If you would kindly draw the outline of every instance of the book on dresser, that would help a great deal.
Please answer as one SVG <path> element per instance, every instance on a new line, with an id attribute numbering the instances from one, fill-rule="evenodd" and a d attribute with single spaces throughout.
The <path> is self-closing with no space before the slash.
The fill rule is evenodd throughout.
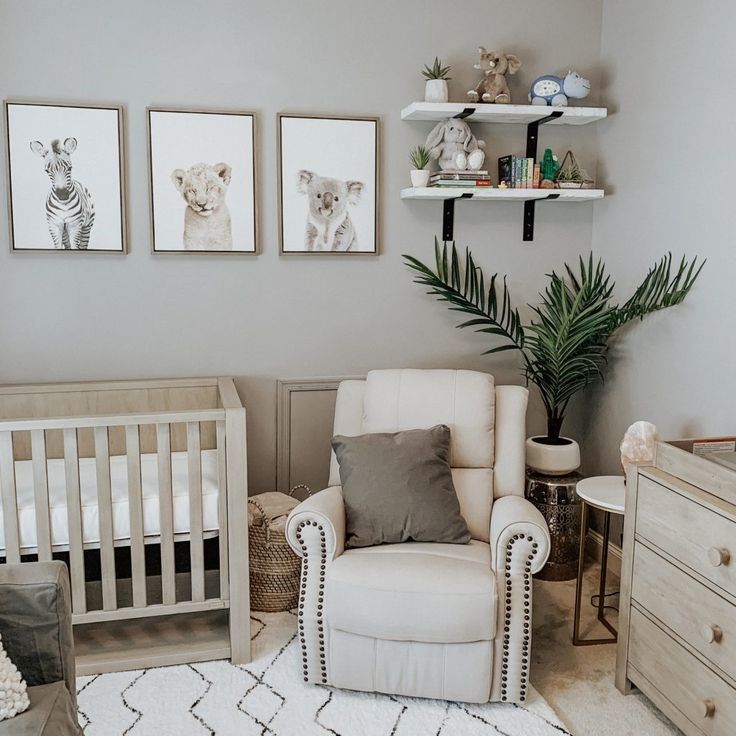
<path id="1" fill-rule="evenodd" d="M 633 465 L 628 468 L 624 533 L 616 685 L 625 694 L 635 685 L 688 736 L 734 736 L 736 732 L 736 471 L 701 450 L 710 440 L 684 440 L 657 443 L 654 461 L 648 465 Z M 731 441 L 735 438 L 718 438 L 718 442 Z"/>

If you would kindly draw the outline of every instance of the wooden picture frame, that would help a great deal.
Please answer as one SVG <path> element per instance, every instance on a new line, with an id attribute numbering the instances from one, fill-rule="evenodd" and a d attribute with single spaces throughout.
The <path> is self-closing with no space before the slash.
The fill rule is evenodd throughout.
<path id="1" fill-rule="evenodd" d="M 380 255 L 380 218 L 379 214 L 381 179 L 380 155 L 381 117 L 375 116 L 290 113 L 277 113 L 277 160 L 279 224 L 279 247 L 281 255 Z M 352 138 L 330 152 L 328 144 L 341 140 L 338 135 L 341 122 Z M 324 216 L 315 199 L 323 193 L 322 188 L 330 203 L 329 212 Z M 356 147 L 369 142 L 373 150 L 367 154 L 356 152 Z M 311 123 L 299 134 L 297 127 L 299 122 Z M 290 141 L 289 135 L 302 136 L 302 140 Z M 296 160 L 303 156 L 305 163 L 296 165 Z M 342 206 L 334 206 L 343 196 Z M 312 199 L 301 202 L 303 195 Z"/>
<path id="2" fill-rule="evenodd" d="M 251 110 L 150 106 L 146 110 L 151 252 L 156 255 L 256 255 L 260 253 L 258 216 L 257 113 Z M 181 134 L 181 138 L 173 143 L 165 136 L 167 132 Z M 204 200 L 212 195 L 212 183 L 219 195 L 211 201 Z M 184 131 L 187 122 L 192 130 L 188 136 Z M 246 144 L 244 149 L 239 148 L 241 135 Z M 179 152 L 187 144 L 192 150 Z M 183 232 L 181 226 L 182 214 L 184 219 Z M 187 188 L 187 183 L 198 189 Z M 219 133 L 210 132 L 219 127 Z"/>
<path id="3" fill-rule="evenodd" d="M 125 107 L 120 104 L 114 104 L 18 99 L 5 99 L 3 105 L 8 201 L 9 240 L 11 253 L 44 253 L 61 252 L 127 254 L 127 225 L 125 143 Z M 112 143 L 114 150 L 107 150 Z"/>

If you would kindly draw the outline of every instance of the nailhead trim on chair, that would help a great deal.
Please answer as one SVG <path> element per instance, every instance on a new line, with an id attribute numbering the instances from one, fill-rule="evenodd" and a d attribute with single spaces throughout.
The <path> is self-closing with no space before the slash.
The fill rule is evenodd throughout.
<path id="1" fill-rule="evenodd" d="M 324 635 L 323 612 L 326 564 L 326 535 L 323 527 L 315 521 L 307 520 L 298 525 L 296 532 L 296 537 L 302 549 L 302 572 L 298 618 L 298 625 L 302 654 L 304 682 L 309 682 L 309 673 L 308 656 L 303 615 L 307 586 L 308 562 L 307 546 L 302 538 L 302 529 L 306 526 L 315 526 L 320 533 L 320 564 L 316 622 L 318 635 L 320 668 L 320 684 L 327 684 L 327 674 Z"/>
<path id="2" fill-rule="evenodd" d="M 521 680 L 519 688 L 520 700 L 524 701 L 526 697 L 529 671 L 529 653 L 531 621 L 531 564 L 538 548 L 538 544 L 534 540 L 532 536 L 517 534 L 510 538 L 506 550 L 505 579 L 505 610 L 504 633 L 501 674 L 501 701 L 508 701 L 508 680 L 507 682 L 510 642 L 511 620 L 511 597 L 512 591 L 511 560 L 514 543 L 518 540 L 527 540 L 532 543 L 532 550 L 529 554 L 524 569 L 524 617 L 521 668 Z"/>
<path id="3" fill-rule="evenodd" d="M 518 534 L 509 539 L 506 551 L 505 578 L 505 616 L 502 660 L 501 693 L 501 701 L 507 701 L 509 696 L 507 679 L 510 644 L 512 579 L 511 574 L 511 560 L 514 543 L 518 540 L 527 540 L 532 543 L 532 549 L 528 556 L 524 570 L 524 616 L 522 650 L 521 679 L 519 687 L 520 700 L 525 702 L 529 672 L 529 653 L 531 621 L 531 565 L 538 548 L 532 536 Z M 309 671 L 308 656 L 303 615 L 307 587 L 308 561 L 307 547 L 302 537 L 302 531 L 305 526 L 315 526 L 320 533 L 320 565 L 316 620 L 319 646 L 320 676 L 320 684 L 327 684 L 327 675 L 323 612 L 326 563 L 326 535 L 323 527 L 315 521 L 307 520 L 297 526 L 296 537 L 303 552 L 302 567 L 302 574 L 298 613 L 298 626 L 302 655 L 304 681 L 309 682 Z"/>

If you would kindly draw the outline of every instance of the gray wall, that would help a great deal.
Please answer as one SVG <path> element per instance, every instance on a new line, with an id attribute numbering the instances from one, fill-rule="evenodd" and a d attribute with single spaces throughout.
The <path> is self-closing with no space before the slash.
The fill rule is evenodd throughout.
<path id="1" fill-rule="evenodd" d="M 520 381 L 515 361 L 480 358 L 485 345 L 480 336 L 453 330 L 454 318 L 415 287 L 400 258 L 405 251 L 427 259 L 442 216 L 439 204 L 399 201 L 399 190 L 408 183 L 407 150 L 423 140 L 431 125 L 401 122 L 400 109 L 423 94 L 420 66 L 438 54 L 454 65 L 450 93 L 460 101 L 475 81 L 476 46 L 503 47 L 520 55 L 525 67 L 511 82 L 515 101 L 524 102 L 529 82 L 539 74 L 577 68 L 595 83 L 589 104 L 597 104 L 601 1 L 467 0 L 461 4 L 421 0 L 354 2 L 191 2 L 0 1 L 0 96 L 125 103 L 127 108 L 129 256 L 8 254 L 6 212 L 0 214 L 0 381 L 13 382 L 233 374 L 248 405 L 252 490 L 265 490 L 274 483 L 276 379 L 280 377 L 359 374 L 377 366 L 464 367 L 492 370 L 501 381 Z M 259 112 L 261 254 L 258 258 L 153 257 L 149 249 L 145 106 L 151 104 L 255 109 Z M 277 236 L 275 113 L 293 111 L 376 114 L 383 116 L 382 255 L 377 258 L 279 258 Z M 520 204 L 470 203 L 458 205 L 456 236 L 486 269 L 507 272 L 518 303 L 532 302 L 550 270 L 590 249 L 593 205 L 538 205 L 536 242 L 522 244 Z M 596 130 L 589 128 L 544 128 L 541 139 L 562 154 L 571 145 L 589 171 L 596 172 Z M 520 126 L 489 126 L 475 131 L 487 140 L 491 169 L 499 155 L 524 152 L 524 129 Z M 688 165 L 673 146 L 667 153 L 681 182 L 688 178 Z M 541 430 L 539 406 L 535 403 L 529 429 Z M 623 177 L 610 177 L 621 182 L 619 197 L 632 199 Z M 641 114 L 635 101 L 628 116 Z M 675 203 L 670 197 L 661 197 L 668 209 Z M 573 420 L 567 431 L 580 433 Z"/>
<path id="2" fill-rule="evenodd" d="M 602 37 L 602 95 L 614 114 L 598 128 L 601 172 L 613 195 L 596 206 L 592 250 L 606 260 L 617 281 L 619 294 L 624 298 L 654 260 L 666 251 L 709 258 L 698 284 L 683 305 L 652 316 L 628 329 L 614 344 L 607 382 L 588 397 L 591 408 L 584 446 L 587 467 L 597 471 L 618 472 L 618 445 L 627 425 L 640 418 L 655 422 L 666 439 L 736 433 L 736 393 L 733 388 L 736 342 L 733 338 L 736 250 L 734 246 L 734 125 L 736 97 L 729 92 L 727 80 L 736 65 L 733 34 L 736 23 L 736 5 L 726 0 L 693 3 L 686 0 L 605 1 Z"/>

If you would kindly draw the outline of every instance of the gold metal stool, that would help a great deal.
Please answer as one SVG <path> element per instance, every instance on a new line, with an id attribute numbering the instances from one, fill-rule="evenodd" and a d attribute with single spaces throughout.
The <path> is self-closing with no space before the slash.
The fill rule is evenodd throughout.
<path id="1" fill-rule="evenodd" d="M 579 554 L 572 642 L 576 646 L 612 643 L 617 642 L 617 631 L 604 616 L 611 514 L 624 515 L 625 481 L 623 476 L 598 476 L 578 481 L 576 492 L 582 503 Z M 597 612 L 597 618 L 613 636 L 608 638 L 581 639 L 579 630 L 580 626 L 585 548 L 588 524 L 589 506 L 604 511 L 603 543 Z"/>

